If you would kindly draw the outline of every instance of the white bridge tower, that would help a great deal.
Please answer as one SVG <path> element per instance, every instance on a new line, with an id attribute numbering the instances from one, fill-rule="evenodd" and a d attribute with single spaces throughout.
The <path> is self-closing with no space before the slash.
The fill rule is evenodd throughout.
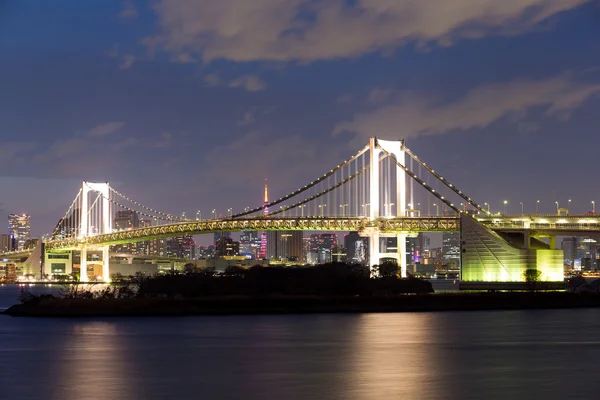
<path id="1" fill-rule="evenodd" d="M 80 222 L 79 231 L 79 239 L 84 239 L 88 237 L 103 234 L 107 234 L 112 232 L 111 222 L 110 201 L 110 188 L 108 182 L 100 183 L 95 183 L 83 181 L 81 196 Z M 95 248 L 88 247 L 84 243 L 80 249 L 80 282 L 86 282 L 89 280 L 87 272 L 87 266 L 88 262 L 87 257 L 88 250 L 102 250 L 102 280 L 108 283 L 110 279 L 109 266 L 109 246 L 106 245 Z M 97 194 L 96 200 L 89 206 L 89 193 Z"/>
<path id="2" fill-rule="evenodd" d="M 383 216 L 380 212 L 380 208 L 381 204 L 380 199 L 380 186 L 381 178 L 379 165 L 382 149 L 394 157 L 400 165 L 405 166 L 405 154 L 402 140 L 395 141 L 381 140 L 374 138 L 370 138 L 369 151 L 370 149 L 370 210 L 369 217 L 372 222 L 381 218 L 389 218 L 402 217 L 406 216 L 406 173 L 394 164 L 396 173 L 395 196 L 391 197 L 395 202 L 396 207 L 392 207 L 391 204 L 384 206 L 384 211 Z M 382 233 L 376 228 L 368 228 L 365 232 L 369 238 L 369 263 L 370 267 L 380 264 L 381 257 L 396 259 L 400 268 L 402 277 L 406 277 L 406 239 L 407 235 L 404 233 L 396 234 Z M 395 237 L 397 240 L 397 251 L 394 253 L 380 253 L 381 237 Z"/>

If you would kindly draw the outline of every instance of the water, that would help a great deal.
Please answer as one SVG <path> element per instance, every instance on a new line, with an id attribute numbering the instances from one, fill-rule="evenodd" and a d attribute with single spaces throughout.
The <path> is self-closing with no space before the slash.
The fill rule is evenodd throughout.
<path id="1" fill-rule="evenodd" d="M 0 399 L 315 399 L 573 399 L 598 399 L 600 391 L 597 375 L 600 365 L 600 309 L 573 310 L 470 312 L 340 315 L 189 317 L 181 318 L 65 319 L 29 319 L 0 316 Z M 0 303 L 18 293 L 18 288 L 0 287 Z"/>

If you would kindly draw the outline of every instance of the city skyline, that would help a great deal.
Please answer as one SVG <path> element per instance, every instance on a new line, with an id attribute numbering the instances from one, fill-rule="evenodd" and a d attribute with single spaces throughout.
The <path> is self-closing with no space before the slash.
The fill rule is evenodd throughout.
<path id="1" fill-rule="evenodd" d="M 34 237 L 51 231 L 83 180 L 108 182 L 130 196 L 166 213 L 194 215 L 198 209 L 206 219 L 214 208 L 219 213 L 260 205 L 262 184 L 267 178 L 274 199 L 311 181 L 353 153 L 370 136 L 392 139 L 404 138 L 420 156 L 480 202 L 489 202 L 494 211 L 502 211 L 506 199 L 508 212 L 535 211 L 538 199 L 540 212 L 553 212 L 556 200 L 580 212 L 589 211 L 598 191 L 572 176 L 594 171 L 594 149 L 599 143 L 594 131 L 595 111 L 600 103 L 600 56 L 596 49 L 598 4 L 582 0 L 533 0 L 488 8 L 467 0 L 469 14 L 448 14 L 428 0 L 421 7 L 402 0 L 385 10 L 375 1 L 362 3 L 364 13 L 350 13 L 355 6 L 328 1 L 308 12 L 320 23 L 304 24 L 299 9 L 309 3 L 300 0 L 282 4 L 269 0 L 247 7 L 235 0 L 218 10 L 209 1 L 162 1 L 150 7 L 142 1 L 108 2 L 91 6 L 67 0 L 59 11 L 37 0 L 2 4 L 2 31 L 13 40 L 0 43 L 0 72 L 11 77 L 0 95 L 4 164 L 2 184 L 12 189 L 0 197 L 5 213 L 30 213 Z M 345 40 L 341 26 L 355 26 L 360 40 Z M 407 13 L 421 16 L 394 30 Z M 76 20 L 82 25 L 61 22 Z"/>

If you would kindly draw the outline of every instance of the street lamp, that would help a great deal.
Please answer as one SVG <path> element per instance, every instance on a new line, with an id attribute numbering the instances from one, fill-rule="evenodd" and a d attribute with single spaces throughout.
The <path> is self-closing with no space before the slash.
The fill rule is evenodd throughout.
<path id="1" fill-rule="evenodd" d="M 201 211 L 199 210 L 197 210 L 196 215 L 196 220 L 200 220 L 202 219 L 201 215 Z"/>
<path id="2" fill-rule="evenodd" d="M 506 200 L 505 199 L 503 203 L 504 205 L 504 215 L 508 214 L 507 213 L 507 209 L 508 201 Z"/>
<path id="3" fill-rule="evenodd" d="M 216 209 L 213 209 L 212 211 L 213 219 L 216 219 Z"/>
<path id="4" fill-rule="evenodd" d="M 592 200 L 591 202 L 592 206 L 592 214 L 595 214 L 595 201 Z"/>
<path id="5" fill-rule="evenodd" d="M 319 208 L 321 213 L 321 217 L 325 216 L 324 215 L 324 208 L 328 206 L 325 204 L 321 205 L 318 205 L 318 209 Z"/>
<path id="6" fill-rule="evenodd" d="M 536 203 L 536 214 L 539 214 L 539 206 L 540 200 L 537 200 Z"/>
<path id="7" fill-rule="evenodd" d="M 557 210 L 557 214 L 559 214 L 559 202 L 557 201 L 555 201 L 556 206 Z"/>
<path id="8" fill-rule="evenodd" d="M 361 207 L 363 211 L 364 216 L 367 217 L 368 215 L 368 206 L 370 206 L 370 203 L 365 203 L 367 204 L 362 204 Z"/>
<path id="9" fill-rule="evenodd" d="M 389 216 L 391 208 L 394 204 L 395 203 L 384 203 L 384 210 L 386 215 L 384 216 Z M 405 212 L 406 214 L 406 209 Z"/>
<path id="10" fill-rule="evenodd" d="M 232 217 L 232 208 L 228 208 L 228 216 L 231 217 Z"/>
<path id="11" fill-rule="evenodd" d="M 487 206 L 487 213 L 490 214 L 490 207 L 489 203 L 485 202 L 484 205 Z"/>
<path id="12" fill-rule="evenodd" d="M 341 204 L 340 207 L 342 210 L 342 217 L 345 217 L 345 211 L 347 206 L 348 208 L 348 204 Z"/>
<path id="13" fill-rule="evenodd" d="M 436 216 L 439 216 L 439 206 L 435 203 L 433 203 L 433 206 L 436 207 Z"/>
<path id="14" fill-rule="evenodd" d="M 520 202 L 521 208 L 521 213 L 523 216 L 524 212 L 524 207 L 523 202 Z"/>

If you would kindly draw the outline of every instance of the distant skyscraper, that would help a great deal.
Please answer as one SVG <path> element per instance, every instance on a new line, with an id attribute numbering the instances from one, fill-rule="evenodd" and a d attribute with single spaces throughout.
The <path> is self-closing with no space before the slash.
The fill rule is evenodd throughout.
<path id="1" fill-rule="evenodd" d="M 140 223 L 139 217 L 137 212 L 129 210 L 120 210 L 115 213 L 114 218 L 113 228 L 117 230 L 122 230 L 135 229 L 139 227 Z"/>
<path id="2" fill-rule="evenodd" d="M 320 234 L 311 234 L 308 245 L 309 251 L 306 257 L 308 262 L 312 264 L 317 263 L 330 262 L 332 258 L 332 251 L 337 248 L 338 241 L 337 234 L 331 233 L 322 233 Z"/>
<path id="3" fill-rule="evenodd" d="M 267 236 L 267 232 L 262 232 L 261 235 L 261 241 L 260 248 L 258 254 L 258 259 L 263 259 L 267 258 L 267 244 L 268 240 Z M 268 205 L 268 186 L 266 183 L 264 186 L 264 213 L 265 217 L 267 217 L 269 212 Z"/>
<path id="4" fill-rule="evenodd" d="M 240 243 L 231 239 L 232 238 L 222 237 L 216 242 L 215 247 L 215 256 L 219 257 L 228 256 L 235 256 L 239 254 Z"/>
<path id="5" fill-rule="evenodd" d="M 218 233 L 214 233 L 214 238 L 213 243 L 216 247 L 217 240 L 218 241 L 222 238 L 226 238 L 231 239 L 232 237 L 231 232 L 216 232 Z"/>
<path id="6" fill-rule="evenodd" d="M 240 237 L 240 255 L 249 256 L 253 259 L 257 259 L 261 244 L 261 233 L 252 231 L 244 231 Z"/>
<path id="7" fill-rule="evenodd" d="M 4 252 L 11 251 L 12 247 L 12 241 L 9 235 L 7 234 L 0 234 L 0 252 Z"/>
<path id="8" fill-rule="evenodd" d="M 9 214 L 8 219 L 8 235 L 12 238 L 14 238 L 15 244 L 15 250 L 23 250 L 25 243 L 30 237 L 30 216 L 27 214 Z"/>
<path id="9" fill-rule="evenodd" d="M 455 268 L 460 266 L 460 232 L 443 232 L 442 240 L 443 263 L 447 265 L 455 264 Z"/>
<path id="10" fill-rule="evenodd" d="M 367 263 L 368 259 L 367 248 L 368 250 L 368 237 L 362 237 L 356 232 L 350 232 L 344 236 L 344 246 L 346 249 L 346 262 L 351 263 L 363 264 L 363 265 Z"/>
<path id="11" fill-rule="evenodd" d="M 267 234 L 267 258 L 271 260 L 286 260 L 292 262 L 302 262 L 303 256 L 303 231 L 269 231 Z"/>
<path id="12" fill-rule="evenodd" d="M 121 210 L 114 213 L 113 224 L 113 228 L 116 230 L 129 230 L 136 229 L 140 227 L 140 221 L 137 212 L 130 210 Z M 138 250 L 138 243 L 128 243 L 113 246 L 112 251 L 119 253 L 134 254 L 140 254 Z"/>

